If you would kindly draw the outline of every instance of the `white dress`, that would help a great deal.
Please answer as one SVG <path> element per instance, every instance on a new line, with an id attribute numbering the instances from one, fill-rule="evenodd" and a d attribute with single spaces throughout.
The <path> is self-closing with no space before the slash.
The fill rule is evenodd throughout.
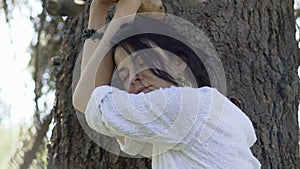
<path id="1" fill-rule="evenodd" d="M 139 154 L 146 157 L 152 158 L 152 169 L 158 169 L 255 169 L 260 168 L 260 163 L 253 155 L 250 148 L 256 140 L 256 136 L 250 119 L 238 108 L 214 88 L 206 87 L 199 88 L 179 87 L 162 88 L 148 93 L 131 94 L 110 86 L 100 86 L 93 91 L 85 112 L 86 119 L 89 126 L 97 132 L 111 137 L 118 136 L 125 136 L 125 144 L 118 142 L 122 151 L 130 155 L 135 155 Z"/>

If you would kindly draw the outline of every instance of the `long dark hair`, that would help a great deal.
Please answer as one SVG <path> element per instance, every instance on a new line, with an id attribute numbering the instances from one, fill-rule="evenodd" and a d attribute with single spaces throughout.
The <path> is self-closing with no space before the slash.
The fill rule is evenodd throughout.
<path id="1" fill-rule="evenodd" d="M 204 65 L 201 60 L 194 51 L 195 49 L 199 54 L 203 55 L 201 59 L 209 56 L 202 50 L 191 45 L 188 40 L 178 33 L 178 31 L 169 25 L 161 21 L 147 17 L 142 16 L 138 16 L 132 23 L 126 23 L 121 26 L 117 34 L 115 34 L 111 41 L 113 45 L 112 51 L 113 57 L 117 46 L 121 46 L 130 56 L 132 53 L 132 51 L 138 51 L 146 49 L 153 48 L 149 43 L 145 43 L 145 39 L 149 41 L 153 42 L 162 49 L 169 52 L 174 54 L 182 59 L 187 65 L 195 78 L 198 87 L 211 86 L 208 73 L 207 72 Z M 165 71 L 159 69 L 151 68 L 152 73 L 161 78 L 178 86 L 178 85 L 174 78 L 170 74 Z M 153 57 L 152 64 L 160 64 L 162 63 L 159 57 Z M 157 52 L 153 51 L 153 55 L 161 55 Z M 163 33 L 157 33 L 152 30 L 159 30 Z M 130 46 L 130 49 L 127 47 Z"/>

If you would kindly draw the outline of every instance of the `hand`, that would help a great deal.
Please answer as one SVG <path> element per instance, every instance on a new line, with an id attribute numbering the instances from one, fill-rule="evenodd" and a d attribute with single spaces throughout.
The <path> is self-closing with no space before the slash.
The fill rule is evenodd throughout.
<path id="1" fill-rule="evenodd" d="M 142 0 L 140 7 L 138 10 L 139 13 L 148 12 L 163 12 L 164 14 L 165 10 L 161 0 Z"/>

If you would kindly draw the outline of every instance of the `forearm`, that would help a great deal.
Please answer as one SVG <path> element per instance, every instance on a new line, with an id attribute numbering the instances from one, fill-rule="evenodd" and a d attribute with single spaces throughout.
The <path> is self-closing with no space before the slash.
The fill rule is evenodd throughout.
<path id="1" fill-rule="evenodd" d="M 90 7 L 90 12 L 88 24 L 87 28 L 89 29 L 93 29 L 97 30 L 101 28 L 105 25 L 105 20 L 107 16 L 107 12 L 109 7 L 109 5 L 104 3 L 100 4 L 100 2 L 96 1 L 98 2 L 93 1 Z M 81 66 L 81 71 L 82 73 L 85 67 L 92 55 L 95 49 L 101 40 L 99 39 L 92 40 L 91 38 L 87 38 L 89 39 L 86 39 L 83 48 L 83 54 Z"/>
<path id="2" fill-rule="evenodd" d="M 116 11 L 111 23 L 109 25 L 107 29 L 108 30 L 105 34 L 105 38 L 108 39 L 112 37 L 106 35 L 114 35 L 116 31 L 123 22 L 124 21 L 115 22 L 113 22 L 123 16 L 131 15 L 136 13 L 139 6 L 141 2 L 140 1 L 142 0 L 120 0 L 116 6 Z M 97 1 L 93 1 L 90 8 L 90 15 L 88 25 L 88 29 L 95 29 L 97 30 L 101 28 L 105 25 L 105 20 L 107 16 L 107 12 L 110 5 L 111 4 L 102 3 Z M 100 43 L 100 39 L 94 39 L 96 40 L 88 39 L 85 42 L 83 50 L 83 55 L 81 67 L 81 72 L 83 72 L 87 64 L 93 53 L 94 53 L 97 46 L 103 46 L 102 44 L 98 44 Z M 130 22 L 133 18 L 127 18 L 127 22 Z M 95 52 L 98 53 L 100 52 Z M 99 85 L 101 84 L 100 82 Z"/>
<path id="3" fill-rule="evenodd" d="M 95 48 L 94 52 L 92 54 L 90 59 L 82 72 L 83 76 L 83 79 L 86 78 L 88 79 L 84 79 L 90 82 L 94 82 L 91 87 L 87 87 L 90 92 L 97 86 L 110 84 L 113 68 L 113 56 L 111 56 L 111 48 L 110 44 L 107 44 L 117 32 L 122 24 L 127 23 L 133 21 L 136 12 L 139 6 L 139 0 L 120 0 L 116 6 L 116 10 L 114 16 L 111 21 L 107 27 L 102 39 L 99 43 Z M 118 19 L 122 17 L 125 18 Z"/>
<path id="4" fill-rule="evenodd" d="M 110 6 L 110 4 L 108 4 L 98 2 L 97 5 L 95 1 L 93 1 L 90 7 L 90 12 L 88 24 L 88 28 L 91 29 L 98 29 L 105 25 L 106 18 L 107 16 L 107 12 Z M 93 4 L 94 3 L 96 4 Z"/>
<path id="5" fill-rule="evenodd" d="M 116 6 L 116 11 L 114 16 L 111 22 L 110 22 L 102 39 L 94 48 L 93 54 L 88 55 L 88 53 L 84 53 L 85 60 L 82 64 L 83 67 L 81 72 L 81 76 L 76 87 L 73 97 L 73 103 L 74 107 L 82 112 L 84 112 L 87 104 L 90 98 L 92 91 L 98 86 L 110 84 L 113 70 L 113 62 L 112 58 L 109 47 L 106 45 L 104 40 L 108 40 L 112 38 L 112 37 L 123 23 L 132 21 L 136 12 L 140 4 L 140 0 L 120 0 Z M 117 19 L 123 16 L 130 16 L 131 17 L 126 17 L 126 19 L 118 20 Z M 89 48 L 91 48 L 92 50 L 92 46 L 90 44 Z M 87 50 L 88 48 L 85 48 L 86 52 L 88 52 Z"/>

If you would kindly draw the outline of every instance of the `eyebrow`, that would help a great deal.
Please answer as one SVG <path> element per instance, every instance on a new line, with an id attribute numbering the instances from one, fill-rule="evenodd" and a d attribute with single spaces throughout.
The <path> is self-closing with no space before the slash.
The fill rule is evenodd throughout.
<path id="1" fill-rule="evenodd" d="M 136 54 L 134 55 L 132 54 L 127 57 L 130 57 L 132 63 L 133 62 L 134 62 L 133 65 L 136 70 L 136 62 L 134 57 L 138 56 Z M 128 71 L 129 72 L 128 68 L 124 67 L 120 68 L 118 71 L 117 69 L 118 73 L 119 73 L 123 71 Z M 133 56 L 133 57 L 132 58 L 132 56 Z"/>
<path id="2" fill-rule="evenodd" d="M 118 71 L 119 73 L 125 70 L 125 67 L 123 67 L 119 70 Z"/>
<path id="3" fill-rule="evenodd" d="M 119 71 L 118 69 L 118 73 L 121 74 L 119 73 L 127 70 L 128 72 L 128 69 L 126 67 L 122 67 Z"/>

